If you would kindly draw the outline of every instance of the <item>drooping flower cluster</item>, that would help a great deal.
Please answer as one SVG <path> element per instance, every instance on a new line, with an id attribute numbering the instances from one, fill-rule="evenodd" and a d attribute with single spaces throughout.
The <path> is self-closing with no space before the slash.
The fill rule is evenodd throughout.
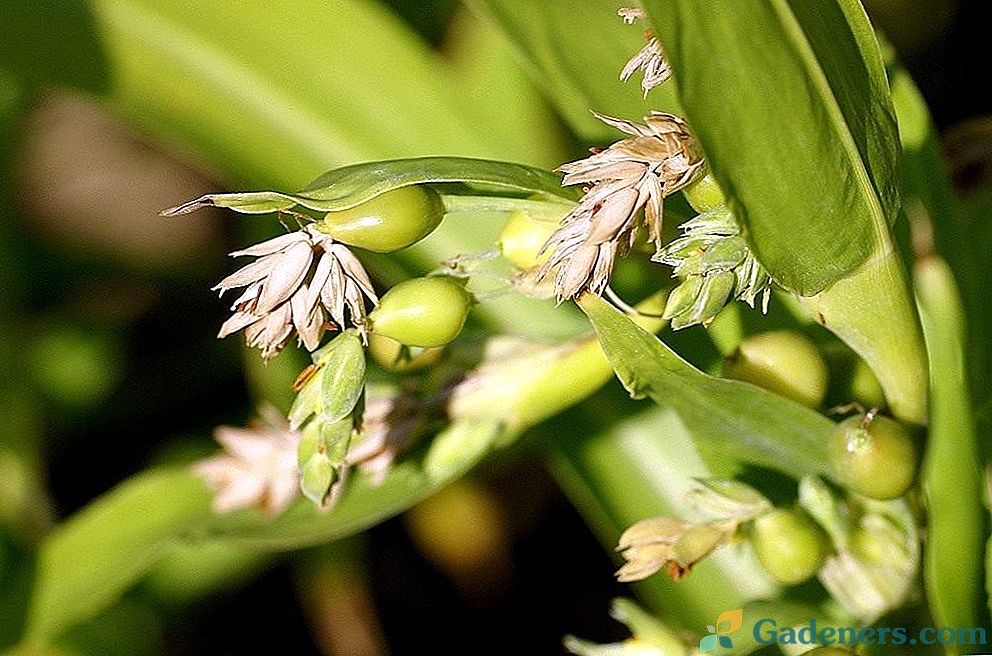
<path id="1" fill-rule="evenodd" d="M 299 473 L 297 463 L 297 452 L 299 433 L 290 429 L 285 419 L 275 410 L 263 412 L 263 418 L 245 428 L 221 426 L 216 429 L 215 438 L 225 450 L 216 455 L 200 461 L 193 466 L 193 471 L 207 481 L 217 491 L 212 505 L 216 513 L 223 513 L 244 508 L 258 507 L 268 516 L 279 515 L 299 494 Z"/>
<path id="2" fill-rule="evenodd" d="M 590 157 L 563 165 L 558 170 L 564 173 L 563 185 L 586 184 L 586 192 L 578 205 L 563 218 L 561 226 L 549 239 L 543 249 L 552 249 L 552 254 L 540 273 L 543 277 L 556 268 L 555 287 L 558 300 L 576 297 L 587 290 L 600 295 L 607 286 L 617 253 L 633 246 L 638 224 L 637 216 L 642 207 L 650 240 L 660 249 L 664 198 L 692 182 L 703 167 L 703 160 L 684 121 L 671 114 L 652 111 L 643 124 L 596 114 L 604 122 L 632 136 L 593 153 Z"/>
<path id="3" fill-rule="evenodd" d="M 334 242 L 332 238 L 311 224 L 300 230 L 271 239 L 246 249 L 230 253 L 233 257 L 249 255 L 259 257 L 213 287 L 222 294 L 230 289 L 247 287 L 232 306 L 233 316 L 222 325 L 218 337 L 224 337 L 244 328 L 247 345 L 261 349 L 263 359 L 267 360 L 277 354 L 296 333 L 300 342 L 311 352 L 316 349 L 325 330 L 329 328 L 344 328 L 349 322 L 364 335 L 366 311 L 365 298 L 377 305 L 378 300 L 368 275 L 360 262 L 346 246 Z"/>
<path id="4" fill-rule="evenodd" d="M 671 77 L 672 71 L 664 56 L 663 51 L 658 40 L 650 29 L 645 31 L 646 44 L 636 55 L 629 60 L 620 73 L 620 79 L 625 82 L 638 70 L 644 71 L 641 86 L 646 97 L 650 90 L 662 84 Z M 621 8 L 618 13 L 626 24 L 631 24 L 643 20 L 645 16 L 643 10 L 636 8 Z"/>

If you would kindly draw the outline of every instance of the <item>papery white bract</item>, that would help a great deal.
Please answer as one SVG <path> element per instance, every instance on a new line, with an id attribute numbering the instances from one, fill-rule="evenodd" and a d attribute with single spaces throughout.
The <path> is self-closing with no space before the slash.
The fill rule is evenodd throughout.
<path id="1" fill-rule="evenodd" d="M 633 244 L 638 226 L 637 213 L 643 208 L 649 237 L 660 249 L 664 198 L 692 182 L 702 169 L 704 162 L 684 121 L 671 114 L 652 111 L 643 124 L 596 114 L 599 119 L 632 136 L 593 153 L 590 157 L 563 165 L 557 169 L 565 173 L 562 185 L 586 184 L 586 192 L 580 202 L 562 221 L 561 226 L 549 239 L 543 249 L 552 249 L 552 255 L 541 271 L 542 277 L 555 270 L 555 289 L 558 300 L 575 297 L 587 290 L 600 295 L 607 286 L 618 251 L 629 249 Z"/>
<path id="2" fill-rule="evenodd" d="M 230 309 L 235 313 L 221 327 L 218 337 L 224 337 L 244 328 L 247 345 L 261 349 L 263 359 L 270 359 L 283 348 L 295 332 L 300 342 L 311 352 L 316 349 L 325 330 L 331 327 L 343 328 L 350 323 L 365 336 L 366 298 L 376 305 L 378 299 L 364 267 L 346 246 L 334 242 L 332 238 L 311 224 L 300 230 L 274 238 L 243 250 L 230 253 L 234 257 L 247 255 L 259 257 L 213 287 L 222 293 L 230 289 L 246 287 Z"/>
<path id="3" fill-rule="evenodd" d="M 258 507 L 268 516 L 279 515 L 299 494 L 299 472 L 297 462 L 298 433 L 289 429 L 286 420 L 273 411 L 264 413 L 264 418 L 244 428 L 221 426 L 216 429 L 215 438 L 224 449 L 221 453 L 195 463 L 192 470 L 207 481 L 216 490 L 213 505 L 214 512 L 224 513 L 243 508 Z"/>

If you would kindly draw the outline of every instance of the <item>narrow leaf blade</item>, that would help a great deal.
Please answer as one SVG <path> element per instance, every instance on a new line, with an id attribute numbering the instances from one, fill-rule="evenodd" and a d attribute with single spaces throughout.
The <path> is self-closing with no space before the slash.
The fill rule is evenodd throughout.
<path id="1" fill-rule="evenodd" d="M 799 404 L 754 386 L 736 381 L 714 378 L 695 369 L 654 336 L 639 328 L 626 317 L 597 297 L 588 294 L 579 299 L 579 304 L 593 323 L 603 348 L 621 381 L 634 396 L 648 396 L 658 403 L 673 408 L 694 435 L 713 444 L 741 461 L 774 468 L 798 478 L 808 473 L 826 473 L 825 444 L 834 427 L 833 422 Z"/>

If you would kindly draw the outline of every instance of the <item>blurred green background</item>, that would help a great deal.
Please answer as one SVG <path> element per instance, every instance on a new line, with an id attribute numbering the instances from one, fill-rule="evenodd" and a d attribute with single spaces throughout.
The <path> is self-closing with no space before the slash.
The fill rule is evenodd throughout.
<path id="1" fill-rule="evenodd" d="M 245 354 L 236 338 L 218 342 L 213 335 L 228 312 L 208 289 L 231 269 L 226 254 L 262 230 L 217 211 L 169 221 L 156 216 L 160 209 L 228 185 L 301 184 L 322 171 L 299 159 L 283 163 L 284 179 L 272 180 L 243 153 L 220 150 L 212 161 L 182 141 L 185 134 L 213 129 L 209 122 L 161 130 L 140 96 L 152 90 L 137 83 L 118 94 L 108 93 L 116 74 L 100 44 L 141 50 L 144 39 L 167 38 L 150 27 L 130 43 L 119 22 L 109 36 L 101 31 L 128 1 L 87 3 L 14 0 L 0 10 L 5 28 L 0 50 L 0 389 L 0 648 L 19 637 L 35 544 L 54 524 L 151 462 L 180 461 L 214 450 L 210 431 L 220 423 L 240 424 L 252 412 L 252 377 L 245 374 Z M 341 544 L 283 556 L 262 556 L 223 549 L 194 558 L 180 551 L 120 603 L 70 634 L 65 643 L 83 654 L 231 654 L 277 649 L 299 654 L 559 653 L 562 634 L 573 631 L 605 641 L 624 636 L 606 615 L 610 599 L 627 591 L 613 581 L 614 564 L 542 465 L 540 439 L 528 440 L 414 510 Z M 916 78 L 942 131 L 954 179 L 966 193 L 992 181 L 992 69 L 982 2 L 871 0 L 868 10 Z M 477 21 L 457 2 L 394 0 L 383 5 L 454 65 L 467 47 L 483 78 L 492 42 L 479 36 Z M 404 74 L 381 70 L 381 79 L 356 84 L 364 93 L 311 99 L 368 119 L 358 135 L 387 155 L 406 149 L 390 141 L 405 119 L 391 114 L 387 79 Z M 548 143 L 506 145 L 506 158 L 549 167 L 581 153 L 586 144 L 554 117 L 539 88 L 531 88 L 533 120 Z M 317 41 L 325 37 L 287 2 L 271 16 L 289 32 Z M 220 4 L 204 0 L 205 31 L 225 32 Z M 437 136 L 439 152 L 458 140 L 458 130 L 488 131 L 489 126 L 443 126 Z M 280 158 L 276 142 L 242 145 L 260 160 Z M 185 101 L 180 95 L 146 101 L 166 112 Z M 347 143 L 326 152 L 331 164 L 350 157 Z M 204 87 L 198 93 L 217 93 L 217 115 L 223 115 L 226 91 Z M 227 156 L 246 165 L 237 171 L 219 164 Z M 248 101 L 230 111 L 267 112 Z M 527 124 L 528 116 L 506 115 L 506 121 Z M 615 388 L 607 402 L 627 403 Z M 190 51 L 190 61 L 211 54 Z M 363 35 L 373 48 L 377 34 Z"/>

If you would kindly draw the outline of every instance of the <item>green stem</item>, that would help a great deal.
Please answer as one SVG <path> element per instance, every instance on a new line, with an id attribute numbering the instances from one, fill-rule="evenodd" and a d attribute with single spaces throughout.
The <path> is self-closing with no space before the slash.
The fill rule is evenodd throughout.
<path id="1" fill-rule="evenodd" d="M 539 219 L 547 217 L 549 221 L 558 221 L 575 204 L 561 199 L 539 200 L 493 196 L 471 196 L 452 194 L 441 194 L 442 201 L 446 213 L 457 212 L 479 212 L 496 211 L 500 212 L 523 211 Z"/>
<path id="2" fill-rule="evenodd" d="M 897 252 L 890 247 L 882 257 L 873 260 L 852 274 L 838 281 L 817 295 L 798 298 L 816 320 L 833 332 L 865 360 L 877 377 L 894 416 L 910 423 L 925 425 L 927 418 L 927 360 L 917 315 L 908 292 L 903 264 Z"/>
<path id="3" fill-rule="evenodd" d="M 983 479 L 980 455 L 969 397 L 965 356 L 965 319 L 958 292 L 951 272 L 946 263 L 937 257 L 928 257 L 918 262 L 915 270 L 916 288 L 930 357 L 931 409 L 930 432 L 921 474 L 921 482 L 928 513 L 927 541 L 924 556 L 924 581 L 935 626 L 978 627 L 980 614 L 983 527 L 985 520 L 982 504 Z"/>

